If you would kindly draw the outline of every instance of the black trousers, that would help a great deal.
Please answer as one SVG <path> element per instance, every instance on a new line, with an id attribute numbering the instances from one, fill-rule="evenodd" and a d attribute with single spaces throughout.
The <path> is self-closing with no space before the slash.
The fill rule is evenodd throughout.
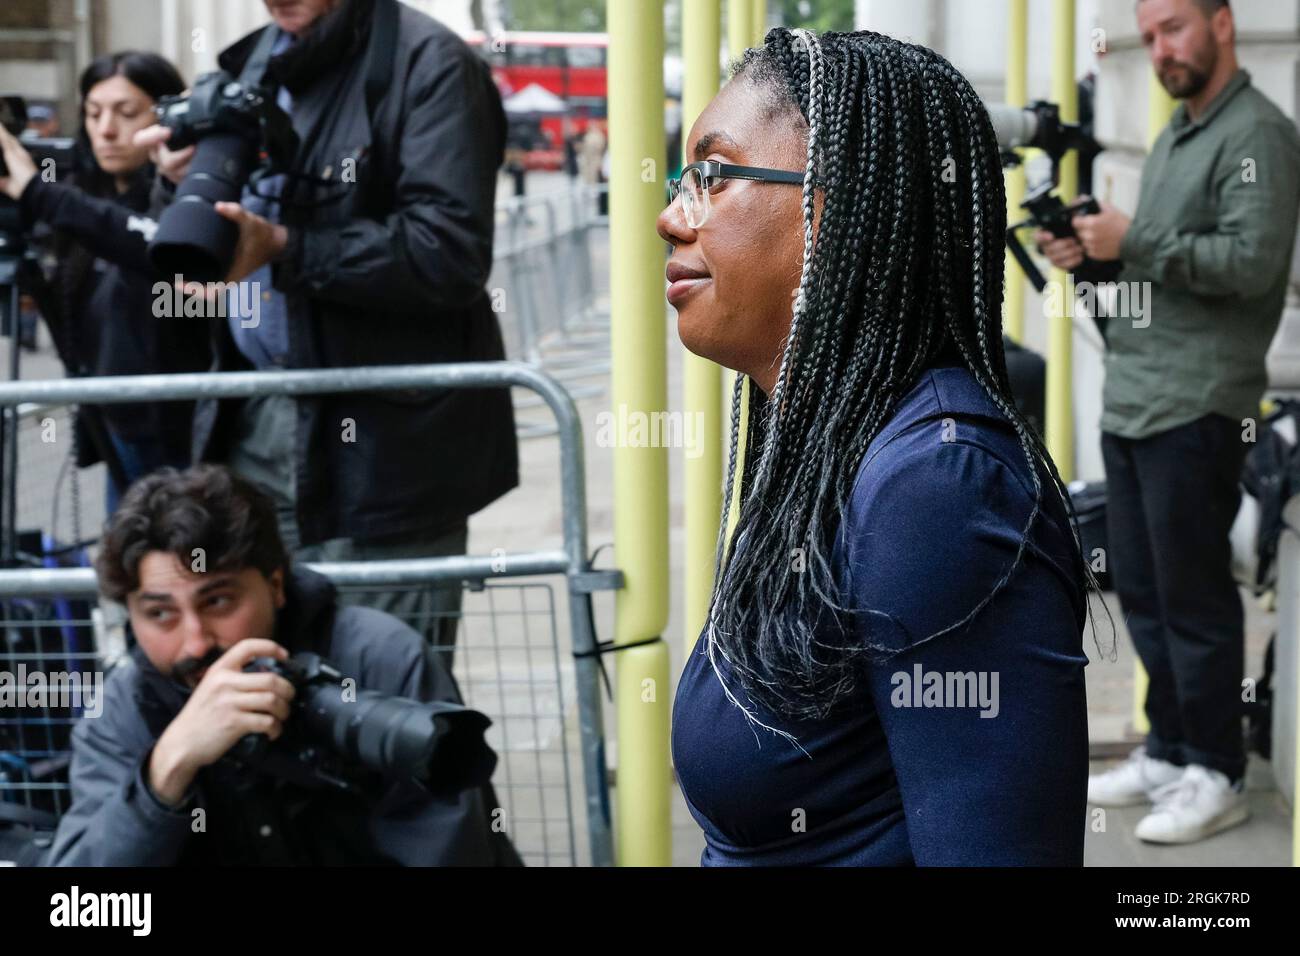
<path id="1" fill-rule="evenodd" d="M 1151 728 L 1146 744 L 1149 755 L 1180 765 L 1195 763 L 1217 770 L 1235 780 L 1244 774 L 1246 761 L 1242 727 L 1242 683 L 1244 668 L 1244 622 L 1240 594 L 1232 574 L 1229 533 L 1240 502 L 1239 476 L 1249 445 L 1242 440 L 1242 423 L 1211 413 L 1189 423 L 1139 440 L 1102 433 L 1102 448 L 1107 476 L 1108 561 L 1128 629 L 1150 680 L 1144 708 Z"/>

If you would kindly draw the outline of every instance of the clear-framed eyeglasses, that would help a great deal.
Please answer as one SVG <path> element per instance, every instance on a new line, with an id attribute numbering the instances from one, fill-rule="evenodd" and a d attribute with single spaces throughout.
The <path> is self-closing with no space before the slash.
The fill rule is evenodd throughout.
<path id="1" fill-rule="evenodd" d="M 722 179 L 740 179 L 796 185 L 803 185 L 805 173 L 790 171 L 728 164 L 715 161 L 698 161 L 685 166 L 680 177 L 669 181 L 669 205 L 681 196 L 685 218 L 689 228 L 698 229 L 707 221 L 711 210 L 710 191 Z"/>

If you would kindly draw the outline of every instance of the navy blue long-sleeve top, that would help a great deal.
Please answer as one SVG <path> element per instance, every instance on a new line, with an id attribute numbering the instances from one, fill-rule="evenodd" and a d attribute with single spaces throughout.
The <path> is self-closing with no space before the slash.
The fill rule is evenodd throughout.
<path id="1" fill-rule="evenodd" d="M 966 616 L 993 588 L 1013 560 L 1035 498 L 1029 464 L 1010 424 L 964 367 L 942 366 L 925 371 L 864 455 L 831 555 L 842 602 L 856 609 L 853 638 L 876 648 L 848 705 L 820 721 L 780 718 L 748 697 L 720 654 L 714 655 L 728 686 L 762 723 L 794 735 L 800 746 L 751 722 L 726 697 L 700 638 L 681 676 L 673 707 L 672 751 L 676 772 L 690 811 L 707 836 L 701 865 L 1081 865 L 1086 820 L 1087 722 L 1082 637 L 1087 606 L 1068 515 L 1042 465 L 1042 512 L 1033 525 L 1022 563 L 1004 588 L 968 624 L 936 637 L 930 636 Z"/>

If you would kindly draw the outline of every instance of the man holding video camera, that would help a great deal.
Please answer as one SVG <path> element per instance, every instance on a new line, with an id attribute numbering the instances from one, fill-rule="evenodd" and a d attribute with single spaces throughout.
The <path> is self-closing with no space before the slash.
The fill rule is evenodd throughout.
<path id="1" fill-rule="evenodd" d="M 166 468 L 133 484 L 108 525 L 96 569 L 105 596 L 125 603 L 136 644 L 127 660 L 108 674 L 100 717 L 81 719 L 72 733 L 71 808 L 62 818 L 47 861 L 55 865 L 521 865 L 517 854 L 496 823 L 496 798 L 487 780 L 496 759 L 480 737 L 487 718 L 462 708 L 454 681 L 433 649 L 399 620 L 371 608 L 339 607 L 329 580 L 287 561 L 272 502 L 251 484 L 219 466 L 201 465 L 180 473 Z M 324 659 L 325 685 L 286 680 L 286 664 Z M 443 738 L 429 737 L 431 706 L 440 716 Z M 323 729 L 315 713 L 334 710 L 340 718 Z M 399 768 L 391 766 L 394 753 L 416 754 Z"/>
<path id="2" fill-rule="evenodd" d="M 1038 237 L 1054 265 L 1076 270 L 1084 259 L 1123 264 L 1119 282 L 1150 285 L 1145 317 L 1113 316 L 1108 323 L 1102 438 L 1107 484 L 1109 562 L 1129 630 L 1150 681 L 1144 706 L 1151 732 L 1126 763 L 1089 779 L 1089 801 L 1099 806 L 1154 803 L 1134 832 L 1149 843 L 1189 843 L 1243 822 L 1250 816 L 1242 785 L 1246 767 L 1241 702 L 1244 655 L 1243 607 L 1231 568 L 1229 534 L 1240 500 L 1239 477 L 1267 381 L 1265 358 L 1284 307 L 1300 198 L 1300 141 L 1293 122 L 1251 85 L 1249 74 L 1237 66 L 1234 20 L 1227 0 L 1138 0 L 1138 27 L 1161 84 L 1181 103 L 1145 161 L 1137 210 L 1132 218 L 1104 202 L 1099 213 L 1073 219 L 1078 238 Z"/>
<path id="3" fill-rule="evenodd" d="M 242 203 L 216 202 L 216 212 L 239 228 L 227 281 L 252 284 L 261 309 L 254 323 L 233 311 L 217 325 L 215 369 L 298 369 L 493 360 L 505 357 L 500 330 L 485 285 L 491 270 L 495 187 L 507 128 L 499 96 L 486 66 L 452 31 L 396 0 L 265 0 L 274 22 L 230 47 L 219 56 L 221 68 L 244 84 L 264 86 L 290 118 L 298 144 L 292 165 L 245 187 Z M 503 389 L 438 391 L 410 390 L 314 397 L 272 397 L 200 403 L 194 424 L 196 457 L 221 462 L 266 488 L 275 498 L 286 543 L 300 560 L 362 560 L 464 553 L 469 516 L 517 485 L 517 455 L 510 395 Z M 461 590 L 451 586 L 382 596 L 370 602 L 404 617 L 430 619 L 428 638 L 451 659 Z M 162 125 L 139 135 L 161 149 L 172 132 Z M 159 237 L 169 228 L 164 212 Z"/>

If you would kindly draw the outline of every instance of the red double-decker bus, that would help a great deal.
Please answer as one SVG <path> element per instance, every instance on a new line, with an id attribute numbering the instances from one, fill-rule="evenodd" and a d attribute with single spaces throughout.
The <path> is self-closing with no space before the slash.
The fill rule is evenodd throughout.
<path id="1" fill-rule="evenodd" d="M 504 100 L 535 84 L 563 101 L 568 107 L 569 132 L 581 135 L 592 121 L 604 124 L 607 114 L 607 69 L 608 35 L 600 33 L 506 32 L 491 35 L 476 32 L 465 36 L 466 41 L 490 64 L 494 78 Z M 543 147 L 529 151 L 528 166 L 557 169 L 563 165 L 565 118 L 558 114 L 540 117 L 539 125 L 546 142 Z"/>

